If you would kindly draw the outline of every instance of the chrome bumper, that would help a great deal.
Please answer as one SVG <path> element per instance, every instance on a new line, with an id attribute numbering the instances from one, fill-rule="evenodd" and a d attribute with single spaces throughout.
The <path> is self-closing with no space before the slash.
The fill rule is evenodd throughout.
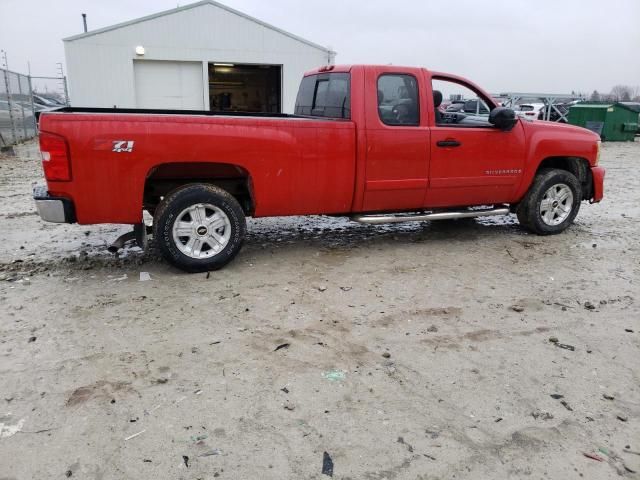
<path id="1" fill-rule="evenodd" d="M 39 216 L 45 221 L 57 223 L 75 223 L 75 213 L 73 204 L 69 199 L 54 197 L 49 195 L 45 187 L 38 186 L 33 188 L 33 196 Z"/>

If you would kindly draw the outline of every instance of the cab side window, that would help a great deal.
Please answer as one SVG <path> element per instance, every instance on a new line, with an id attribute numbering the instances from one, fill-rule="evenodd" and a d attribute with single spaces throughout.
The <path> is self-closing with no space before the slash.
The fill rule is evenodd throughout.
<path id="1" fill-rule="evenodd" d="M 330 73 L 308 76 L 303 78 L 298 94 L 296 102 L 295 111 L 295 115 L 325 117 L 330 118 L 349 119 L 351 115 L 350 102 L 350 75 L 347 73 Z"/>
<path id="2" fill-rule="evenodd" d="M 383 74 L 378 79 L 377 85 L 378 95 L 378 110 L 381 121 L 387 125 L 394 126 L 419 126 L 419 100 L 417 82 L 415 76 L 404 74 Z"/>

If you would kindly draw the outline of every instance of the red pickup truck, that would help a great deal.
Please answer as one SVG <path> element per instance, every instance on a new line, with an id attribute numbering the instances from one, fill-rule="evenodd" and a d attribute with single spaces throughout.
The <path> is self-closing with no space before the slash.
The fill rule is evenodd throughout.
<path id="1" fill-rule="evenodd" d="M 146 243 L 143 209 L 153 216 L 153 239 L 167 260 L 185 271 L 207 271 L 222 267 L 239 253 L 246 231 L 245 216 L 344 215 L 368 224 L 444 219 L 516 213 L 522 226 L 540 235 L 559 233 L 572 224 L 582 201 L 599 202 L 603 196 L 604 169 L 598 166 L 600 143 L 597 135 L 583 128 L 553 123 L 519 119 L 512 110 L 497 106 L 491 96 L 465 78 L 419 68 L 353 65 L 323 67 L 307 73 L 302 80 L 293 115 L 183 111 L 71 108 L 40 115 L 40 146 L 47 185 L 33 191 L 40 217 L 47 221 L 85 224 L 114 223 L 132 224 L 140 246 Z M 475 94 L 488 114 L 448 113 L 439 108 L 444 92 L 434 89 L 436 82 L 462 87 Z"/>

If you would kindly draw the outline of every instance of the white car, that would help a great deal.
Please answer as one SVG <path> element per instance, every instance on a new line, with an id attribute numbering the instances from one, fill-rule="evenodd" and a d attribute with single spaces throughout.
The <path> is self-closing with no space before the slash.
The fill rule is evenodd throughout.
<path id="1" fill-rule="evenodd" d="M 539 114 L 545 107 L 545 103 L 530 103 L 524 104 L 516 105 L 514 109 L 516 115 L 529 120 L 534 120 L 538 119 Z"/>

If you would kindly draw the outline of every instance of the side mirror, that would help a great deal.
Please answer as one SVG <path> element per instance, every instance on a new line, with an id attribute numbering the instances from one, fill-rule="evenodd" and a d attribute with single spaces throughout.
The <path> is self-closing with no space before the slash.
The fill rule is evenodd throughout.
<path id="1" fill-rule="evenodd" d="M 489 123 L 490 123 L 498 128 L 503 131 L 510 131 L 514 127 L 517 122 L 517 118 L 515 113 L 512 109 L 504 107 L 495 107 L 489 114 Z"/>

